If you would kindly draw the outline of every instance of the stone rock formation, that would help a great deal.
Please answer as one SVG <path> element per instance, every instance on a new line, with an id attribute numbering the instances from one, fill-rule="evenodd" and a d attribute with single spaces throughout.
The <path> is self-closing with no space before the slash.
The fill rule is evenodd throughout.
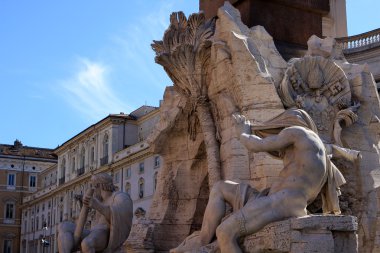
<path id="1" fill-rule="evenodd" d="M 337 44 L 331 39 L 322 40 L 316 37 L 310 38 L 308 54 L 304 57 L 286 62 L 279 54 L 270 35 L 260 26 L 248 28 L 241 22 L 239 12 L 227 3 L 218 11 L 217 22 L 204 20 L 203 15 L 193 15 L 187 19 L 180 13 L 171 15 L 171 23 L 162 41 L 154 42 L 153 46 L 157 56 L 156 61 L 163 66 L 175 85 L 166 88 L 162 105 L 160 121 L 149 139 L 153 153 L 159 153 L 163 158 L 163 164 L 153 202 L 147 216 L 153 223 L 153 244 L 156 252 L 165 251 L 174 248 L 189 235 L 200 228 L 211 187 L 218 179 L 242 182 L 260 190 L 270 187 L 277 178 L 283 163 L 264 153 L 251 153 L 246 150 L 233 130 L 233 113 L 241 113 L 254 124 L 259 124 L 283 112 L 286 108 L 295 107 L 308 111 L 316 122 L 325 144 L 331 145 L 332 159 L 348 182 L 342 189 L 341 204 L 342 214 L 358 216 L 359 248 L 365 252 L 375 252 L 380 250 L 380 241 L 377 237 L 377 226 L 380 222 L 380 203 L 379 199 L 380 169 L 379 155 L 380 109 L 379 99 L 373 79 L 366 66 L 350 64 L 344 58 Z M 320 212 L 320 204 L 316 202 L 311 209 Z M 353 151 L 360 151 L 362 159 Z M 337 149 L 341 155 L 333 156 Z"/>

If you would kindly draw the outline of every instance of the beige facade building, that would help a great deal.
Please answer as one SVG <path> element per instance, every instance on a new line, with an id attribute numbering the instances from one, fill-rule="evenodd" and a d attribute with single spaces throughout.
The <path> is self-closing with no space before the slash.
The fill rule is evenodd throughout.
<path id="1" fill-rule="evenodd" d="M 140 207 L 145 210 L 149 209 L 155 187 L 157 175 L 160 167 L 160 157 L 151 153 L 146 139 L 159 119 L 157 107 L 143 106 L 129 114 L 112 114 L 81 132 L 58 147 L 54 151 L 58 157 L 58 162 L 56 166 L 52 166 L 40 174 L 41 189 L 30 196 L 24 197 L 22 212 L 21 245 L 21 253 L 48 253 L 57 252 L 57 246 L 56 233 L 58 224 L 65 220 L 75 220 L 80 212 L 80 204 L 79 197 L 89 187 L 88 183 L 91 175 L 95 173 L 106 172 L 113 175 L 115 185 L 122 191 L 129 192 L 133 201 L 135 210 Z"/>
<path id="2" fill-rule="evenodd" d="M 19 252 L 20 246 L 21 211 L 20 207 L 22 199 L 31 195 L 40 190 L 40 175 L 45 172 L 48 168 L 55 165 L 57 161 L 52 149 L 47 149 L 23 146 L 21 142 L 16 140 L 13 145 L 0 144 L 0 199 L 1 203 L 0 214 L 0 245 L 3 253 L 12 253 Z"/>

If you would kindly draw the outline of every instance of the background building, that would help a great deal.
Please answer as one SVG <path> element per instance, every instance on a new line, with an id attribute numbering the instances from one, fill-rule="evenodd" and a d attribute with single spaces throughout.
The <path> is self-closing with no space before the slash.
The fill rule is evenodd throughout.
<path id="1" fill-rule="evenodd" d="M 128 115 L 123 113 L 117 114 L 111 114 L 100 121 L 84 130 L 54 150 L 58 157 L 58 163 L 50 167 L 38 176 L 41 189 L 32 195 L 24 197 L 22 209 L 21 252 L 28 253 L 57 252 L 57 243 L 56 234 L 58 224 L 65 220 L 76 220 L 79 215 L 81 206 L 78 200 L 88 188 L 91 175 L 96 173 L 105 172 L 113 176 L 115 184 L 120 191 L 128 192 L 131 196 L 135 210 L 140 207 L 148 211 L 156 184 L 157 173 L 160 167 L 160 157 L 151 153 L 146 139 L 159 119 L 159 111 L 156 107 L 143 106 Z M 88 215 L 90 221 L 93 217 L 94 211 Z"/>
<path id="2" fill-rule="evenodd" d="M 23 146 L 21 142 L 16 140 L 13 145 L 0 144 L 0 200 L 3 208 L 0 208 L 0 242 L 3 252 L 19 252 L 20 245 L 21 211 L 20 207 L 22 199 L 40 190 L 40 179 L 39 175 L 44 172 L 47 168 L 53 166 L 57 163 L 57 159 L 52 150 L 48 149 Z"/>

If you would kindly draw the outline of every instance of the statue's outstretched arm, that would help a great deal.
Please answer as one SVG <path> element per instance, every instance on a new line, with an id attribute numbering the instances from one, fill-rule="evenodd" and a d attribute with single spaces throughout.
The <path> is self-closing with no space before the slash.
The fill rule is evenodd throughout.
<path id="1" fill-rule="evenodd" d="M 261 152 L 278 151 L 285 148 L 290 145 L 293 144 L 294 140 L 293 133 L 289 130 L 285 129 L 279 133 L 280 134 L 264 138 L 261 138 L 255 135 L 251 134 L 251 126 L 249 120 L 247 120 L 245 116 L 237 114 L 232 115 L 236 122 L 235 126 L 235 130 L 237 135 L 241 142 L 249 151 L 256 152 Z"/>
<path id="2" fill-rule="evenodd" d="M 290 132 L 286 129 L 282 131 L 277 135 L 270 136 L 265 138 L 261 138 L 255 135 L 251 134 L 246 134 L 244 133 L 240 135 L 240 141 L 249 151 L 256 152 L 262 152 L 279 151 L 293 144 L 294 142 L 294 138 Z"/>

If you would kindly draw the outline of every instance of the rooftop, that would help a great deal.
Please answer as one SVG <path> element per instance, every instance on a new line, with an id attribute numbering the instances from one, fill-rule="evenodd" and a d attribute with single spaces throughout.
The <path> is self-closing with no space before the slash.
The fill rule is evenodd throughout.
<path id="1" fill-rule="evenodd" d="M 14 144 L 13 145 L 5 144 L 0 144 L 0 155 L 14 156 L 21 157 L 43 158 L 50 159 L 57 159 L 56 155 L 52 152 L 55 150 L 46 148 L 34 147 L 24 146 L 19 140 L 15 140 Z"/>

